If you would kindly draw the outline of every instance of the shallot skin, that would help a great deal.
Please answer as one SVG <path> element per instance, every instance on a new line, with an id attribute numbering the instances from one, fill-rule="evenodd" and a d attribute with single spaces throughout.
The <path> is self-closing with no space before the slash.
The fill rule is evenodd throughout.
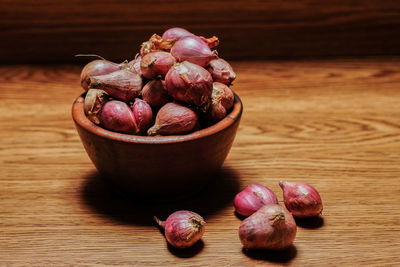
<path id="1" fill-rule="evenodd" d="M 296 236 L 297 227 L 293 217 L 284 207 L 276 204 L 270 204 L 264 206 L 252 215 L 243 220 L 239 228 L 239 238 L 245 249 L 257 249 L 280 250 L 288 248 L 293 242 Z"/>
<path id="2" fill-rule="evenodd" d="M 85 65 L 81 72 L 80 76 L 81 86 L 87 91 L 89 88 L 89 77 L 92 76 L 104 75 L 118 70 L 122 68 L 123 62 L 122 64 L 118 64 L 107 60 L 102 60 L 98 59 L 100 60 L 94 60 Z"/>
<path id="3" fill-rule="evenodd" d="M 209 65 L 208 70 L 212 75 L 214 82 L 219 82 L 228 85 L 232 84 L 236 77 L 236 73 L 233 70 L 231 66 L 228 62 L 221 58 L 217 58 L 219 59 L 214 59 L 210 61 Z"/>
<path id="4" fill-rule="evenodd" d="M 209 118 L 211 122 L 216 122 L 220 120 L 226 116 L 228 110 L 233 106 L 234 102 L 234 95 L 232 91 L 229 87 L 222 83 L 217 82 L 213 82 L 213 91 L 211 97 L 211 103 L 209 107 Z"/>
<path id="5" fill-rule="evenodd" d="M 128 65 L 129 70 L 133 71 L 139 74 L 140 75 L 142 75 L 141 68 L 140 70 L 141 56 L 139 55 L 137 55 L 135 59 L 134 59 L 129 62 L 128 61 L 127 67 Z"/>
<path id="6" fill-rule="evenodd" d="M 177 248 L 187 248 L 193 245 L 202 238 L 205 231 L 205 222 L 203 218 L 198 214 L 194 212 L 185 210 L 181 210 L 173 213 L 168 217 L 166 221 L 160 221 L 158 218 L 154 217 L 156 221 L 165 231 L 165 236 L 168 242 L 173 246 Z"/>
<path id="7" fill-rule="evenodd" d="M 108 100 L 108 96 L 105 91 L 97 89 L 89 89 L 86 94 L 84 102 L 84 111 L 89 120 L 96 124 L 100 123 L 98 116 L 103 106 Z"/>
<path id="8" fill-rule="evenodd" d="M 142 80 L 140 75 L 127 69 L 122 69 L 108 74 L 90 77 L 89 87 L 92 88 L 104 90 L 104 91 L 111 96 L 124 101 L 128 101 L 140 95 L 142 87 Z"/>
<path id="9" fill-rule="evenodd" d="M 266 187 L 262 185 L 258 184 L 251 184 L 236 195 L 234 199 L 234 205 L 237 212 L 239 214 L 246 217 L 251 215 L 261 208 L 263 206 L 269 204 L 278 204 L 278 200 L 276 196 L 273 191 Z"/>
<path id="10" fill-rule="evenodd" d="M 133 113 L 127 104 L 121 101 L 113 100 L 106 103 L 103 107 L 99 117 L 100 122 L 102 126 L 109 130 L 115 131 L 117 132 L 134 134 L 140 131 L 139 130 L 136 124 L 135 119 Z"/>
<path id="11" fill-rule="evenodd" d="M 321 198 L 318 192 L 315 188 L 308 184 L 299 182 L 292 182 L 280 181 L 279 184 L 283 191 L 283 195 L 284 201 L 286 207 L 295 217 L 302 218 L 313 217 L 319 215 L 322 211 L 323 207 Z"/>

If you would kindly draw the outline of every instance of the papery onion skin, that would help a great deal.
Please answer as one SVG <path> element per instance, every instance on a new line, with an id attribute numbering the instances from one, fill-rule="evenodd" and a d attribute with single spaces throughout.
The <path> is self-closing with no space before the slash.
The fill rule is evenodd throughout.
<path id="1" fill-rule="evenodd" d="M 296 236 L 297 227 L 293 217 L 284 207 L 276 204 L 269 204 L 262 207 L 256 212 L 244 220 L 242 222 L 239 228 L 239 238 L 245 249 L 257 249 L 280 250 L 286 249 L 291 246 Z"/>
<path id="2" fill-rule="evenodd" d="M 154 79 L 158 76 L 165 77 L 165 76 L 169 70 L 176 62 L 175 58 L 171 54 L 167 52 L 159 51 L 151 52 L 147 54 L 141 59 L 140 66 L 141 72 L 144 77 L 148 79 Z"/>
<path id="3" fill-rule="evenodd" d="M 131 60 L 127 65 L 128 65 L 129 70 L 133 71 L 139 74 L 140 75 L 142 75 L 140 67 L 141 57 L 140 55 L 137 55 L 135 59 Z"/>
<path id="4" fill-rule="evenodd" d="M 156 116 L 155 123 L 148 131 L 148 135 L 152 136 L 157 135 L 163 135 L 180 134 L 189 132 L 194 129 L 198 121 L 197 114 L 192 110 L 178 103 L 170 102 L 161 107 Z"/>
<path id="5" fill-rule="evenodd" d="M 140 75 L 127 69 L 122 69 L 108 74 L 97 76 L 93 76 L 89 78 L 89 87 L 92 88 L 104 90 L 108 94 L 113 97 L 124 101 L 128 101 L 140 95 L 142 87 L 142 80 Z"/>
<path id="6" fill-rule="evenodd" d="M 216 51 L 211 51 L 209 47 L 200 37 L 196 36 L 187 36 L 182 38 L 175 42 L 171 49 L 171 54 L 175 57 L 178 62 L 188 61 L 203 67 L 207 66 L 211 60 L 217 57 Z"/>
<path id="7" fill-rule="evenodd" d="M 232 91 L 229 87 L 224 84 L 218 82 L 214 82 L 213 85 L 213 91 L 211 97 L 211 101 L 210 105 L 208 109 L 208 119 L 212 122 L 216 122 L 222 119 L 226 116 L 228 110 L 233 106 L 234 102 L 234 95 Z"/>
<path id="8" fill-rule="evenodd" d="M 251 215 L 257 211 L 265 205 L 270 204 L 278 204 L 278 200 L 276 196 L 273 191 L 266 187 L 262 185 L 258 184 L 251 184 L 236 195 L 234 199 L 234 204 L 236 212 L 241 215 L 246 217 Z"/>
<path id="9" fill-rule="evenodd" d="M 160 79 L 150 80 L 143 88 L 142 91 L 142 99 L 146 101 L 150 106 L 156 109 L 158 109 L 162 106 L 171 101 L 171 100 L 167 92 L 166 86 L 165 85 L 165 81 L 164 81 Z"/>
<path id="10" fill-rule="evenodd" d="M 162 36 L 163 39 L 174 39 L 178 40 L 183 37 L 190 36 L 194 36 L 194 34 L 183 28 L 177 27 L 173 27 L 175 28 L 171 28 L 165 31 Z"/>
<path id="11" fill-rule="evenodd" d="M 143 133 L 147 131 L 151 124 L 153 119 L 153 116 L 152 109 L 148 103 L 142 99 L 136 98 L 131 108 L 135 119 L 135 121 L 140 133 Z"/>
<path id="12" fill-rule="evenodd" d="M 140 55 L 143 56 L 147 54 L 148 53 L 156 51 L 164 51 L 169 52 L 171 48 L 174 44 L 176 41 L 176 39 L 164 39 L 160 36 L 156 34 L 153 34 L 148 41 L 144 42 L 141 44 Z"/>
<path id="13" fill-rule="evenodd" d="M 295 217 L 300 218 L 304 218 L 317 216 L 321 214 L 323 207 L 321 198 L 318 192 L 315 188 L 308 184 L 299 182 L 292 182 L 280 181 L 279 184 L 283 191 L 283 195 L 284 201 L 286 207 Z"/>
<path id="14" fill-rule="evenodd" d="M 168 72 L 165 78 L 166 86 L 169 95 L 175 99 L 193 105 L 200 106 L 204 104 L 208 101 L 211 96 L 212 92 L 212 78 L 210 73 L 206 70 L 198 65 L 185 61 L 181 63 L 176 63 Z"/>
<path id="15" fill-rule="evenodd" d="M 233 81 L 234 81 L 236 77 L 236 73 L 233 70 L 231 66 L 228 62 L 221 58 L 217 58 L 219 59 L 214 59 L 210 61 L 209 66 L 207 69 L 211 74 L 215 82 L 220 82 L 227 85 L 231 85 Z"/>
<path id="16" fill-rule="evenodd" d="M 108 100 L 108 96 L 106 92 L 102 90 L 96 89 L 89 89 L 86 94 L 84 101 L 84 111 L 89 120 L 96 124 L 99 124 L 100 122 L 98 117 L 101 110 L 104 105 Z"/>
<path id="17" fill-rule="evenodd" d="M 158 225 L 163 228 L 165 232 L 165 236 L 168 242 L 173 246 L 177 248 L 187 248 L 193 245 L 201 239 L 205 231 L 205 222 L 203 218 L 198 214 L 194 212 L 185 210 L 181 210 L 173 213 L 168 217 L 166 221 L 161 221 L 156 217 L 154 217 Z"/>
<path id="18" fill-rule="evenodd" d="M 135 119 L 133 113 L 130 108 L 127 104 L 121 101 L 113 100 L 106 103 L 103 107 L 99 117 L 101 125 L 105 128 L 109 130 L 118 132 L 123 133 L 135 134 L 139 132 L 139 130 L 136 124 Z"/>
<path id="19" fill-rule="evenodd" d="M 80 77 L 81 84 L 82 88 L 86 90 L 86 92 L 89 88 L 89 77 L 91 76 L 95 76 L 107 74 L 118 70 L 122 68 L 124 64 L 125 63 L 119 64 L 106 60 L 102 60 L 98 59 L 100 60 L 94 60 L 85 65 L 81 72 Z"/>

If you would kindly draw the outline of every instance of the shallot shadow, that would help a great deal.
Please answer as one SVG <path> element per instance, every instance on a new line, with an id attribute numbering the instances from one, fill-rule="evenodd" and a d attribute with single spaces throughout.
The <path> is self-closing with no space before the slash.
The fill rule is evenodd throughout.
<path id="1" fill-rule="evenodd" d="M 297 226 L 304 228 L 310 229 L 314 229 L 322 227 L 324 225 L 324 221 L 323 217 L 319 216 L 313 216 L 315 217 L 305 218 L 295 218 L 295 219 Z"/>
<path id="2" fill-rule="evenodd" d="M 212 182 L 190 195 L 182 196 L 173 200 L 167 200 L 159 201 L 156 199 L 151 199 L 139 197 L 122 189 L 114 184 L 110 183 L 108 179 L 103 177 L 97 172 L 93 172 L 87 176 L 81 190 L 81 195 L 84 203 L 98 213 L 123 223 L 130 224 L 150 226 L 155 225 L 153 216 L 157 216 L 159 219 L 164 220 L 173 212 L 179 210 L 191 210 L 200 214 L 206 219 L 227 206 L 232 204 L 234 196 L 239 192 L 239 177 L 237 172 L 229 166 L 225 165 L 223 168 L 209 179 Z"/>
<path id="3" fill-rule="evenodd" d="M 236 211 L 234 211 L 235 216 L 240 220 L 242 221 L 247 218 L 247 217 L 240 214 Z"/>
<path id="4" fill-rule="evenodd" d="M 295 246 L 291 245 L 290 247 L 284 250 L 279 251 L 267 250 L 252 250 L 242 249 L 242 252 L 248 257 L 253 259 L 266 261 L 278 263 L 283 263 L 287 264 L 288 263 L 295 258 L 297 254 L 297 250 Z"/>
<path id="5" fill-rule="evenodd" d="M 182 249 L 176 248 L 169 244 L 168 245 L 168 249 L 170 253 L 177 257 L 182 258 L 189 258 L 194 256 L 201 252 L 204 247 L 204 242 L 201 240 L 200 240 L 197 242 L 192 246 L 188 248 Z"/>

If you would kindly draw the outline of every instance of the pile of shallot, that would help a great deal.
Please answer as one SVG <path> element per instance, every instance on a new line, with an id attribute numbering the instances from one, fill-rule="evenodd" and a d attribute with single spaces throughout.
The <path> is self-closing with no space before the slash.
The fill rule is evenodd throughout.
<path id="1" fill-rule="evenodd" d="M 316 217 L 320 215 L 322 211 L 322 200 L 317 190 L 312 186 L 305 183 L 280 181 L 279 184 L 283 191 L 283 199 L 286 207 L 279 205 L 277 197 L 271 189 L 259 184 L 251 184 L 235 196 L 234 201 L 234 206 L 237 213 L 242 216 L 246 217 L 239 226 L 239 237 L 244 249 L 254 249 L 283 250 L 289 248 L 292 244 L 296 236 L 297 226 L 294 217 L 299 218 L 307 218 Z M 164 222 L 155 217 L 154 218 L 157 223 L 164 231 L 165 236 L 169 244 L 177 248 L 187 248 L 192 246 L 202 238 L 205 230 L 205 221 L 200 215 L 194 212 L 185 210 L 173 212 Z"/>
<path id="2" fill-rule="evenodd" d="M 297 182 L 290 182 L 280 181 L 279 184 L 283 191 L 283 197 L 286 208 L 278 204 L 277 198 L 273 191 L 263 185 L 257 184 L 251 184 L 235 196 L 234 203 L 235 209 L 238 214 L 247 217 L 241 224 L 239 228 L 239 238 L 245 249 L 259 249 L 280 250 L 285 249 L 291 246 L 296 236 L 297 226 L 293 217 L 302 218 L 314 217 L 320 215 L 322 211 L 322 203 L 321 198 L 317 190 L 309 184 Z"/>
<path id="3" fill-rule="evenodd" d="M 185 134 L 198 129 L 209 126 L 225 117 L 234 104 L 234 95 L 230 87 L 236 75 L 229 63 L 218 56 L 216 51 L 212 49 L 220 43 L 217 37 L 205 38 L 194 34 L 182 28 L 170 28 L 161 35 L 153 34 L 150 39 L 141 45 L 140 50 L 135 59 L 118 64 L 104 59 L 98 59 L 86 64 L 81 73 L 81 86 L 87 91 L 85 99 L 85 112 L 90 121 L 109 130 L 122 133 L 153 136 L 161 135 Z"/>

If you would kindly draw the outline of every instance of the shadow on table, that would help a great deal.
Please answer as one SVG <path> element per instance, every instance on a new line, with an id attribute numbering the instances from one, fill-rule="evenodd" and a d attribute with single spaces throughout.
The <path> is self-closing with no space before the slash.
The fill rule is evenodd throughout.
<path id="1" fill-rule="evenodd" d="M 194 245 L 188 248 L 182 249 L 176 248 L 169 244 L 168 245 L 168 249 L 170 253 L 177 257 L 182 258 L 189 258 L 194 256 L 200 252 L 203 248 L 204 246 L 204 242 L 201 240 L 200 240 L 194 244 Z"/>
<path id="2" fill-rule="evenodd" d="M 229 166 L 225 166 L 209 180 L 213 181 L 190 196 L 183 196 L 179 199 L 163 201 L 157 201 L 157 199 L 145 199 L 125 191 L 103 178 L 99 173 L 95 172 L 87 176 L 81 190 L 81 194 L 85 204 L 92 208 L 96 212 L 121 222 L 129 224 L 144 225 L 156 225 L 152 216 L 156 216 L 164 221 L 172 212 L 179 210 L 191 210 L 198 213 L 206 219 L 228 205 L 232 205 L 234 196 L 239 192 L 239 178 L 237 172 Z"/>
<path id="3" fill-rule="evenodd" d="M 295 218 L 296 223 L 298 227 L 300 227 L 310 229 L 314 229 L 322 227 L 324 225 L 324 221 L 323 217 L 319 216 L 314 216 L 316 217 L 304 218 Z"/>
<path id="4" fill-rule="evenodd" d="M 253 259 L 279 263 L 288 263 L 295 258 L 297 254 L 297 250 L 295 246 L 291 245 L 290 247 L 286 249 L 281 251 L 265 250 L 250 250 L 244 249 L 242 250 L 245 255 Z"/>

